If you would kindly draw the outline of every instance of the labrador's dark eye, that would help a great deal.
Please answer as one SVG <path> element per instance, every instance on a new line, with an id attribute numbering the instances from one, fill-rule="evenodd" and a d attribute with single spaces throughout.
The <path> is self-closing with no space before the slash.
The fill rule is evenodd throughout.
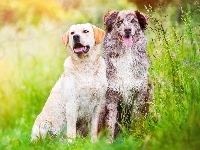
<path id="1" fill-rule="evenodd" d="M 71 35 L 75 34 L 73 33 L 75 32 L 71 32 Z"/>
<path id="2" fill-rule="evenodd" d="M 134 23 L 138 21 L 136 19 L 133 19 L 132 18 L 131 23 Z"/>
<path id="3" fill-rule="evenodd" d="M 88 33 L 90 31 L 86 30 L 83 30 L 83 33 Z"/>

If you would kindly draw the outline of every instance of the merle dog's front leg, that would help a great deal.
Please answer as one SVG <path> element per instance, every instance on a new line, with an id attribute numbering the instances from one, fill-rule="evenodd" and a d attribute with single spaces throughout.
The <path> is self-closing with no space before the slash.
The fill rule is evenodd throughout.
<path id="1" fill-rule="evenodd" d="M 113 142 L 113 138 L 117 135 L 117 115 L 118 111 L 117 106 L 118 108 L 118 102 L 119 102 L 121 97 L 119 93 L 119 92 L 111 90 L 107 90 L 106 97 L 106 102 L 107 102 L 106 106 L 108 113 L 106 117 L 106 123 L 108 127 L 109 131 L 108 139 L 109 141 L 107 142 L 111 143 Z"/>

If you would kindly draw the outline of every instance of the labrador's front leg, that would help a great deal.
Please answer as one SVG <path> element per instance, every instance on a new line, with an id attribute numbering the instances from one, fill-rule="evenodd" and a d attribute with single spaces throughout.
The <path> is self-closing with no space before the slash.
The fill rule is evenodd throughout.
<path id="1" fill-rule="evenodd" d="M 97 142 L 98 138 L 98 125 L 99 121 L 100 109 L 100 105 L 98 105 L 94 108 L 94 112 L 92 116 L 91 127 L 91 141 L 94 142 L 92 143 Z"/>
<path id="2" fill-rule="evenodd" d="M 69 139 L 70 142 L 71 140 L 76 138 L 76 130 L 77 114 L 77 108 L 75 104 L 75 103 L 73 104 L 66 104 L 66 111 L 67 127 L 67 136 Z"/>

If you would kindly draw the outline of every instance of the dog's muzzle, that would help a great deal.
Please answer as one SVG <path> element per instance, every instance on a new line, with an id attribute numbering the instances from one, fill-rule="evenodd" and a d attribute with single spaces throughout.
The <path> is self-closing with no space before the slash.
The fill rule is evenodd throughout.
<path id="1" fill-rule="evenodd" d="M 90 46 L 88 45 L 85 46 L 80 43 L 80 35 L 76 34 L 73 36 L 74 46 L 73 47 L 74 53 L 75 53 L 79 55 L 84 54 L 88 52 L 90 48 Z"/>
<path id="2" fill-rule="evenodd" d="M 73 48 L 74 52 L 75 53 L 79 55 L 84 54 L 88 52 L 90 48 L 88 45 L 85 46 L 80 43 L 75 43 Z"/>
<path id="3" fill-rule="evenodd" d="M 124 35 L 122 35 L 118 33 L 118 36 L 121 41 L 123 41 L 126 46 L 127 47 L 131 47 L 133 45 L 133 41 L 134 37 L 132 34 L 132 30 L 128 28 L 124 30 Z"/>

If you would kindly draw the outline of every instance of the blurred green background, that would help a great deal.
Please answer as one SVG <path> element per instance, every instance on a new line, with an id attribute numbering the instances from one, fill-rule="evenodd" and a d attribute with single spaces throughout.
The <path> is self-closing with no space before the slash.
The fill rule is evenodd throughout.
<path id="1" fill-rule="evenodd" d="M 101 0 L 8 0 L 1 0 L 0 3 L 0 140 L 0 149 L 123 149 L 199 149 L 200 145 L 200 38 L 200 2 L 195 0 L 148 0 L 144 1 L 136 0 L 117 0 L 115 1 Z M 35 144 L 30 143 L 30 135 L 32 126 L 35 119 L 42 109 L 51 89 L 63 71 L 63 63 L 68 54 L 66 49 L 61 41 L 61 35 L 65 33 L 72 24 L 89 22 L 103 29 L 103 15 L 108 11 L 114 9 L 121 10 L 126 9 L 137 10 L 137 9 L 150 16 L 149 24 L 146 33 L 148 40 L 148 53 L 151 64 L 149 71 L 156 90 L 154 93 L 155 101 L 153 104 L 157 114 L 150 113 L 148 117 L 141 121 L 134 124 L 129 132 L 125 129 L 115 141 L 113 145 L 107 145 L 103 136 L 97 144 L 91 144 L 89 137 L 83 138 L 78 138 L 75 142 L 70 145 L 64 142 L 60 143 L 58 139 L 42 141 Z"/>

